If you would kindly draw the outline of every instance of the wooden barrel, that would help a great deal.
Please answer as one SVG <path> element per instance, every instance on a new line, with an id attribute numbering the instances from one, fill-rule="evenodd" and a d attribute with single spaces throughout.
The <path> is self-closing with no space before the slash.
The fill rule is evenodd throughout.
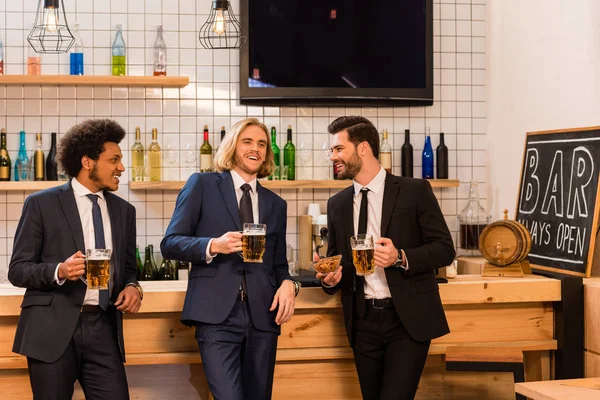
<path id="1" fill-rule="evenodd" d="M 498 266 L 505 266 L 519 262 L 525 259 L 528 255 L 531 249 L 531 237 L 527 228 L 518 222 L 513 220 L 508 220 L 508 210 L 504 210 L 504 219 L 487 225 L 481 233 L 479 241 L 479 248 L 482 255 L 489 263 Z"/>

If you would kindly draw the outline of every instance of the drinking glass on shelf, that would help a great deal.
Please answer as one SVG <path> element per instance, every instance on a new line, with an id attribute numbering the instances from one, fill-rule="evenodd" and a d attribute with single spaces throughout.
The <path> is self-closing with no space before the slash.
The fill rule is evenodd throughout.
<path id="1" fill-rule="evenodd" d="M 272 179 L 275 180 L 279 180 L 280 178 L 281 172 L 280 174 L 281 168 L 280 166 L 275 166 L 275 167 L 272 174 Z"/>
<path id="2" fill-rule="evenodd" d="M 310 173 L 312 171 L 309 167 L 312 160 L 312 151 L 309 146 L 304 140 L 300 144 L 298 154 L 297 152 L 298 159 L 302 168 L 298 168 L 299 175 L 298 179 L 311 179 L 312 177 Z"/>
<path id="3" fill-rule="evenodd" d="M 193 144 L 189 143 L 185 145 L 185 149 L 183 153 L 183 160 L 186 167 L 191 168 L 195 168 L 196 166 L 197 155 L 196 154 L 198 151 Z"/>
<path id="4" fill-rule="evenodd" d="M 175 146 L 170 143 L 166 146 L 166 150 L 163 154 L 164 159 L 163 160 L 165 164 L 168 168 L 166 169 L 167 173 L 166 180 L 170 181 L 174 180 L 173 176 L 173 172 L 172 168 L 174 167 L 177 162 L 177 151 L 175 148 Z"/>
<path id="5" fill-rule="evenodd" d="M 280 177 L 281 180 L 288 180 L 289 166 L 281 166 L 280 169 L 281 172 Z"/>
<path id="6" fill-rule="evenodd" d="M 330 158 L 331 154 L 330 146 L 328 141 L 324 141 L 321 147 L 322 151 L 320 152 L 321 154 L 322 166 L 330 166 L 331 162 Z"/>

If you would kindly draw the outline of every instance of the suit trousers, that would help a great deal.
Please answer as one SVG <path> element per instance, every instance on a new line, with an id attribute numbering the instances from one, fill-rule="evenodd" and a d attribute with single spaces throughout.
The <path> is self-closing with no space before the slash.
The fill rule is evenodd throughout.
<path id="1" fill-rule="evenodd" d="M 399 318 L 394 308 L 376 309 L 368 306 L 362 318 L 357 318 L 354 327 L 354 356 L 362 394 L 364 400 L 410 400 L 414 398 L 429 350 L 430 342 L 418 342 L 410 337 Z"/>
<path id="2" fill-rule="evenodd" d="M 81 313 L 70 343 L 61 357 L 53 363 L 47 363 L 28 357 L 28 367 L 34 400 L 71 400 L 74 392 L 74 383 L 78 379 L 87 400 L 129 400 L 127 381 L 117 338 L 117 332 L 115 315 L 116 311 L 112 306 L 106 312 L 90 313 Z"/>
<path id="3" fill-rule="evenodd" d="M 267 400 L 271 398 L 278 334 L 259 330 L 253 326 L 248 303 L 238 299 L 226 320 L 219 324 L 196 323 L 196 335 L 203 364 L 208 383 L 215 400 Z"/>

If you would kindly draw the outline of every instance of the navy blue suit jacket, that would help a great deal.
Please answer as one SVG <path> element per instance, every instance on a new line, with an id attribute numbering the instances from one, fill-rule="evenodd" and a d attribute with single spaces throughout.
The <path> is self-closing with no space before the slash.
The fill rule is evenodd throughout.
<path id="1" fill-rule="evenodd" d="M 27 289 L 24 295 L 13 348 L 14 352 L 46 362 L 54 362 L 63 354 L 71 340 L 79 317 L 87 286 L 80 280 L 66 281 L 62 286 L 54 283 L 54 274 L 57 264 L 64 261 L 79 250 L 85 254 L 84 236 L 73 190 L 69 182 L 61 186 L 41 191 L 31 195 L 25 201 L 21 218 L 15 234 L 13 252 L 9 266 L 8 278 L 13 285 Z M 104 193 L 110 218 L 113 248 L 111 262 L 114 286 L 110 296 L 113 302 L 128 283 L 136 283 L 136 212 L 133 206 L 116 195 L 105 191 Z M 122 358 L 125 359 L 122 332 L 122 313 L 117 311 L 117 331 Z"/>
<path id="2" fill-rule="evenodd" d="M 242 274 L 246 274 L 248 298 L 253 324 L 257 329 L 279 333 L 280 329 L 275 322 L 276 311 L 269 311 L 276 291 L 284 280 L 289 278 L 286 248 L 287 204 L 279 196 L 257 183 L 257 190 L 259 206 L 259 222 L 267 225 L 266 248 L 262 263 L 244 263 L 238 254 L 218 254 L 210 264 L 206 264 L 206 249 L 211 238 L 217 238 L 230 231 L 242 231 L 239 209 L 230 172 L 226 171 L 221 173 L 197 173 L 191 176 L 178 196 L 175 210 L 161 245 L 162 254 L 165 258 L 191 262 L 192 266 L 181 319 L 184 324 L 192 325 L 196 322 L 218 324 L 224 321 L 230 313 L 236 300 L 241 282 Z"/>

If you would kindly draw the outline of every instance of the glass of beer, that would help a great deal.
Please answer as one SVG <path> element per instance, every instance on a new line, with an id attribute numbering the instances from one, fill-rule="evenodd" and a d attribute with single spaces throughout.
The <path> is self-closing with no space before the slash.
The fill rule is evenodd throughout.
<path id="1" fill-rule="evenodd" d="M 243 226 L 242 251 L 242 257 L 244 262 L 253 263 L 262 263 L 266 245 L 266 224 L 255 224 L 245 223 Z"/>
<path id="2" fill-rule="evenodd" d="M 89 289 L 108 289 L 108 286 L 110 274 L 110 265 L 111 249 L 86 249 L 86 280 Z"/>
<path id="3" fill-rule="evenodd" d="M 356 275 L 361 276 L 371 275 L 375 272 L 374 251 L 374 243 L 372 235 L 368 234 L 360 234 L 351 237 L 351 243 L 353 263 L 356 270 Z"/>

